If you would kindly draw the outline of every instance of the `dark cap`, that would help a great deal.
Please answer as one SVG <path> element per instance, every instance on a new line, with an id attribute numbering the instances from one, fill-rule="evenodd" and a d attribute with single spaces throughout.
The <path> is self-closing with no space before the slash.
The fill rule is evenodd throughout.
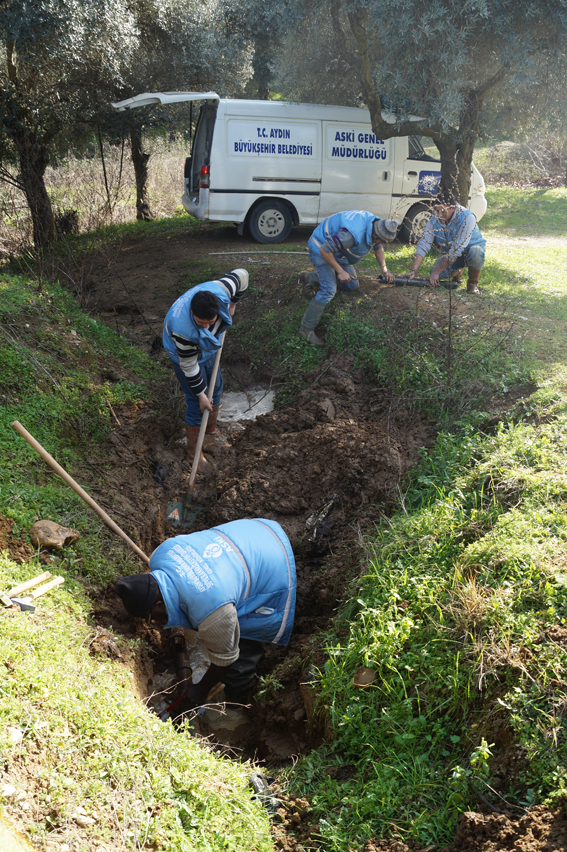
<path id="1" fill-rule="evenodd" d="M 116 590 L 125 607 L 130 614 L 137 617 L 144 616 L 151 610 L 155 603 L 159 592 L 159 585 L 153 576 L 149 573 L 120 577 L 116 583 Z"/>

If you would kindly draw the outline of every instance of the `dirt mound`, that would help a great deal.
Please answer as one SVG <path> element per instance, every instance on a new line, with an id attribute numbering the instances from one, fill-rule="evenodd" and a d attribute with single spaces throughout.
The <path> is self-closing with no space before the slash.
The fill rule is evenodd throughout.
<path id="1" fill-rule="evenodd" d="M 35 552 L 33 547 L 23 539 L 23 535 L 14 538 L 13 533 L 14 521 L 8 518 L 0 517 L 0 552 L 7 551 L 12 559 L 18 563 L 29 561 Z"/>

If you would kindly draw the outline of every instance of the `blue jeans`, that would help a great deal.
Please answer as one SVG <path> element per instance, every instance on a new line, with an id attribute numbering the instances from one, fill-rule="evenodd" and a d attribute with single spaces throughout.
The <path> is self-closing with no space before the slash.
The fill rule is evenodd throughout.
<path id="1" fill-rule="evenodd" d="M 344 258 L 335 258 L 340 265 L 351 275 L 350 281 L 343 284 L 342 282 L 337 283 L 336 273 L 334 269 L 322 259 L 320 255 L 310 250 L 309 254 L 311 262 L 315 268 L 320 284 L 320 288 L 314 298 L 315 300 L 325 304 L 329 303 L 336 294 L 337 286 L 341 289 L 347 291 L 351 291 L 358 288 L 358 280 L 353 266 Z"/>
<path id="2" fill-rule="evenodd" d="M 449 267 L 450 271 L 455 271 L 467 267 L 470 269 L 481 270 L 484 264 L 485 256 L 485 247 L 478 245 L 473 246 L 469 246 L 457 260 Z"/>
<path id="3" fill-rule="evenodd" d="M 187 407 L 185 415 L 185 424 L 192 426 L 201 426 L 202 415 L 199 404 L 198 397 L 189 385 L 186 377 L 179 365 L 171 359 L 172 365 L 177 378 L 184 393 Z M 219 407 L 223 390 L 223 380 L 219 367 L 215 383 L 213 397 L 213 407 Z M 204 373 L 208 383 L 210 382 L 214 358 L 212 358 L 200 366 L 203 373 Z"/>

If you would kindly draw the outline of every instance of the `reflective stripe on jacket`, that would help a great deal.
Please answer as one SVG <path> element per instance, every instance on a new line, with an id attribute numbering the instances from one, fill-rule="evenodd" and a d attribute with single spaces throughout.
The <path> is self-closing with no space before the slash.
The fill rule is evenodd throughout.
<path id="1" fill-rule="evenodd" d="M 352 247 L 334 255 L 336 257 L 345 256 L 350 264 L 355 264 L 373 248 L 372 235 L 373 223 L 378 217 L 366 211 L 346 211 L 334 215 L 324 220 L 317 226 L 309 240 L 309 248 L 321 257 L 319 249 L 330 234 L 336 233 L 342 228 L 347 229 L 355 239 L 355 243 Z"/>
<path id="2" fill-rule="evenodd" d="M 162 543 L 151 556 L 149 568 L 159 585 L 169 618 L 165 628 L 178 627 L 195 630 L 204 619 L 223 604 L 233 603 L 237 611 L 241 637 L 281 645 L 288 643 L 294 619 L 296 584 L 295 561 L 289 540 L 279 524 L 267 519 L 237 520 L 205 531 L 175 537 Z"/>
<path id="3" fill-rule="evenodd" d="M 191 310 L 191 302 L 196 293 L 202 291 L 209 291 L 218 297 L 220 304 L 219 316 L 222 322 L 216 330 L 218 335 L 226 326 L 232 325 L 232 319 L 228 310 L 230 298 L 225 288 L 219 283 L 215 281 L 200 284 L 185 292 L 171 307 L 165 317 L 163 336 L 163 343 L 164 347 L 173 361 L 179 363 L 179 355 L 171 335 L 176 334 L 196 344 L 200 350 L 198 358 L 199 365 L 214 357 L 221 344 L 220 340 L 207 328 L 202 328 L 195 323 Z"/>

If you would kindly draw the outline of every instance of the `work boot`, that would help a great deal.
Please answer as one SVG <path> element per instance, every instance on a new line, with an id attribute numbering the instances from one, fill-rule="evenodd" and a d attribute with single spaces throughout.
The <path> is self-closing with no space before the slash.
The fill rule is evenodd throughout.
<path id="1" fill-rule="evenodd" d="M 459 270 L 454 271 L 452 275 L 452 282 L 455 282 L 459 287 L 462 283 L 462 269 L 457 269 Z"/>
<path id="2" fill-rule="evenodd" d="M 312 271 L 307 272 L 300 272 L 298 279 L 298 285 L 301 289 L 303 296 L 310 299 L 314 297 L 320 288 L 320 283 L 316 272 Z"/>
<path id="3" fill-rule="evenodd" d="M 468 278 L 467 285 L 466 289 L 467 293 L 480 293 L 478 286 L 481 270 L 468 268 Z"/>
<path id="4" fill-rule="evenodd" d="M 313 298 L 308 306 L 302 319 L 299 334 L 304 337 L 312 344 L 319 347 L 323 347 L 325 345 L 323 340 L 318 337 L 315 333 L 315 328 L 320 318 L 326 307 L 326 303 L 320 302 Z"/>
<path id="5" fill-rule="evenodd" d="M 216 406 L 209 414 L 209 416 L 205 432 L 204 446 L 207 451 L 213 446 L 228 448 L 229 444 L 217 427 L 217 422 L 220 406 Z"/>
<path id="6" fill-rule="evenodd" d="M 200 426 L 192 426 L 185 424 L 187 440 L 186 459 L 192 464 L 193 464 L 195 452 L 200 430 Z M 209 463 L 201 452 L 197 470 L 198 473 L 204 473 L 208 467 Z"/>

